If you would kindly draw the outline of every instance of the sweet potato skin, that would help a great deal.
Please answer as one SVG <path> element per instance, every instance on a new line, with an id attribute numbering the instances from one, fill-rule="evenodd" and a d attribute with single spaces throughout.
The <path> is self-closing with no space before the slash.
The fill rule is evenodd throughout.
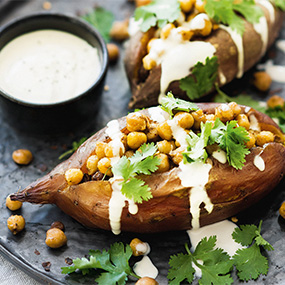
<path id="1" fill-rule="evenodd" d="M 126 52 L 125 61 L 125 67 L 127 76 L 131 87 L 132 95 L 129 105 L 130 108 L 140 108 L 158 105 L 158 97 L 160 93 L 160 88 L 161 66 L 159 65 L 150 71 L 146 71 L 143 67 L 142 63 L 142 59 L 147 53 L 146 47 L 148 40 L 152 38 L 154 34 L 154 29 L 151 29 L 145 33 L 139 32 L 130 39 Z M 226 82 L 222 83 L 218 77 L 217 83 L 221 86 L 230 82 L 237 76 L 238 70 L 238 53 L 237 48 L 230 35 L 225 30 L 217 29 L 210 34 L 210 36 L 198 40 L 209 42 L 217 48 L 215 54 L 218 58 L 219 68 L 219 73 L 222 73 L 226 78 Z M 253 25 L 245 20 L 245 32 L 243 35 L 244 61 L 244 73 L 256 64 L 263 55 L 262 50 L 262 41 L 260 35 L 254 30 Z M 277 37 L 282 25 L 284 13 L 279 10 L 275 9 L 275 21 L 271 24 L 268 10 L 261 6 L 264 12 L 268 25 L 268 40 L 267 49 L 271 46 Z M 183 99 L 189 100 L 188 96 L 179 87 L 179 81 L 173 81 L 169 86 L 168 91 L 171 91 L 178 96 Z"/>
<path id="2" fill-rule="evenodd" d="M 282 144 L 273 142 L 268 144 L 264 148 L 259 147 L 253 148 L 247 157 L 244 168 L 238 171 L 227 164 L 221 164 L 212 157 L 213 165 L 206 188 L 209 197 L 214 206 L 212 213 L 208 214 L 205 209 L 201 209 L 200 225 L 205 225 L 219 221 L 236 214 L 261 199 L 273 189 L 283 177 L 285 169 L 285 148 Z M 32 184 L 21 192 L 11 196 L 12 200 L 26 201 L 33 203 L 51 203 L 55 204 L 66 213 L 84 225 L 91 228 L 99 228 L 110 230 L 109 219 L 109 203 L 112 193 L 111 184 L 107 181 L 95 181 L 85 182 L 78 185 L 68 186 L 64 178 L 64 174 L 66 170 L 72 167 L 83 169 L 87 158 L 93 153 L 96 142 L 106 140 L 105 129 L 102 129 L 83 144 L 72 157 L 59 165 L 50 173 Z M 121 231 L 141 232 L 145 233 L 189 229 L 191 225 L 191 219 L 189 201 L 189 194 L 190 188 L 183 187 L 178 176 L 179 168 L 176 167 L 165 173 L 155 173 L 150 176 L 141 176 L 152 190 L 153 198 L 148 201 L 138 205 L 138 214 L 132 215 L 128 212 L 127 201 L 121 217 Z M 267 116 L 250 108 L 242 106 L 242 112 L 247 112 L 254 115 L 260 123 L 262 130 L 270 130 L 284 141 L 284 136 L 277 125 Z M 261 156 L 265 162 L 266 169 L 262 172 L 253 165 L 253 158 L 262 151 Z M 207 114 L 213 113 L 217 103 L 202 103 L 198 106 Z M 125 126 L 125 118 L 118 119 L 122 130 Z"/>

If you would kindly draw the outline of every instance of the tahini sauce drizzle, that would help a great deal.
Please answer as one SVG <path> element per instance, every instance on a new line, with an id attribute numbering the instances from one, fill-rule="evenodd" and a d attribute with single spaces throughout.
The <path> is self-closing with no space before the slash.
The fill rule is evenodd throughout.
<path id="1" fill-rule="evenodd" d="M 158 270 L 152 262 L 150 258 L 146 255 L 141 259 L 141 260 L 134 264 L 134 265 L 133 269 L 136 274 L 141 277 L 149 277 L 155 279 L 158 275 Z"/>
<path id="2" fill-rule="evenodd" d="M 253 26 L 254 30 L 260 35 L 262 42 L 262 46 L 261 55 L 263 55 L 265 54 L 268 43 L 268 26 L 267 21 L 265 16 L 260 17 L 260 18 L 258 23 L 254 23 Z"/>
<path id="3" fill-rule="evenodd" d="M 228 32 L 236 46 L 238 54 L 238 71 L 236 76 L 237 78 L 241 78 L 243 74 L 244 70 L 244 56 L 243 41 L 242 36 L 236 32 L 237 31 L 231 29 L 230 27 L 222 25 L 219 25 L 220 28 Z"/>
<path id="4" fill-rule="evenodd" d="M 88 44 L 86 41 L 72 34 L 66 32 L 54 30 L 39 30 L 22 35 L 9 42 L 0 52 L 0 88 L 13 97 L 29 103 L 46 104 L 61 102 L 72 98 L 82 93 L 92 86 L 101 71 L 101 66 L 97 49 Z"/>
<path id="5" fill-rule="evenodd" d="M 272 4 L 269 0 L 257 0 L 257 4 L 258 3 L 264 7 L 265 8 L 266 8 L 269 13 L 270 21 L 272 24 L 275 20 L 275 12 L 274 8 Z"/>
<path id="6" fill-rule="evenodd" d="M 123 209 L 128 201 L 128 211 L 133 215 L 138 212 L 138 207 L 133 200 L 126 198 L 121 192 L 121 183 L 123 180 L 123 178 L 114 176 L 109 181 L 112 186 L 112 195 L 109 202 L 109 216 L 110 226 L 113 233 L 117 235 L 121 233 L 121 217 Z M 121 140 L 123 135 L 120 130 L 119 126 L 119 122 L 117 120 L 113 120 L 107 124 L 107 128 L 105 132 L 112 140 L 113 152 L 114 157 L 112 157 L 111 162 L 112 167 L 120 158 L 120 149 L 124 150 L 124 146 Z"/>

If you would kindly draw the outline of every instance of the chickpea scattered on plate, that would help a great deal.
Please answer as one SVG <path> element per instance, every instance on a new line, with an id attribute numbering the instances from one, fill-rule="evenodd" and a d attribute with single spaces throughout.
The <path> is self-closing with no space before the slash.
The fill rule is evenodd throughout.
<path id="1" fill-rule="evenodd" d="M 59 248 L 63 246 L 67 243 L 67 238 L 65 234 L 61 229 L 57 228 L 50 228 L 46 233 L 46 238 L 45 242 L 47 246 L 48 246 L 51 248 Z"/>
<path id="2" fill-rule="evenodd" d="M 26 149 L 17 149 L 19 150 L 15 150 L 12 155 L 12 160 L 13 158 L 14 162 L 20 165 L 27 165 L 32 161 L 33 157 L 32 152 Z"/>
<path id="3" fill-rule="evenodd" d="M 158 285 L 158 282 L 154 279 L 150 277 L 143 277 L 139 279 L 135 284 L 136 285 Z"/>
<path id="4" fill-rule="evenodd" d="M 281 217 L 285 219 L 285 200 L 281 205 L 279 209 L 279 213 Z"/>
<path id="5" fill-rule="evenodd" d="M 21 208 L 22 206 L 22 202 L 18 201 L 12 201 L 10 197 L 10 195 L 8 195 L 6 199 L 6 206 L 9 210 L 14 211 L 15 211 Z"/>
<path id="6" fill-rule="evenodd" d="M 8 218 L 7 223 L 8 229 L 15 235 L 20 232 L 25 228 L 25 219 L 20 215 L 12 215 Z"/>

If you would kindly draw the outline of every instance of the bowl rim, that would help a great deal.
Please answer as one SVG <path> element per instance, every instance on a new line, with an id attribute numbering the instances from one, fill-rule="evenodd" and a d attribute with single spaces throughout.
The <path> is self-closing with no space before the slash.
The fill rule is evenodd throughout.
<path id="1" fill-rule="evenodd" d="M 0 87 L 0 95 L 8 100 L 16 103 L 20 105 L 28 107 L 47 108 L 51 108 L 57 106 L 63 106 L 75 102 L 88 95 L 88 92 L 96 88 L 101 82 L 104 78 L 107 72 L 108 68 L 109 61 L 107 47 L 105 42 L 102 36 L 97 29 L 86 21 L 68 13 L 50 12 L 36 12 L 27 15 L 15 18 L 8 22 L 4 24 L 0 27 L 0 36 L 12 27 L 20 25 L 24 22 L 38 18 L 53 18 L 53 17 L 65 20 L 73 24 L 74 25 L 78 25 L 96 38 L 98 42 L 98 48 L 102 50 L 102 59 L 101 70 L 99 74 L 92 84 L 86 90 L 72 98 L 65 100 L 57 102 L 44 104 L 42 103 L 34 103 L 25 101 L 14 97 Z M 45 30 L 43 29 L 38 29 L 35 25 L 35 29 L 30 29 L 32 30 L 25 32 L 27 33 L 39 30 Z M 65 30 L 58 28 L 59 29 L 52 28 L 50 29 L 61 31 Z M 4 46 L 14 39 L 19 36 L 16 36 L 4 45 Z M 76 36 L 86 41 L 86 40 L 79 36 L 75 35 Z M 73 34 L 71 31 L 67 33 Z"/>

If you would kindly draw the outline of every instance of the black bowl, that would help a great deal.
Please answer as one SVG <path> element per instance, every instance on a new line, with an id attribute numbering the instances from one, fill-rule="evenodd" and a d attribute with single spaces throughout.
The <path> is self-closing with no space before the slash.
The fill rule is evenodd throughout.
<path id="1" fill-rule="evenodd" d="M 0 104 L 4 116 L 7 122 L 13 127 L 21 131 L 36 134 L 54 134 L 65 133 L 77 130 L 80 128 L 85 128 L 95 120 L 98 109 L 100 105 L 100 98 L 103 91 L 105 77 L 108 65 L 108 57 L 106 45 L 99 32 L 87 23 L 75 17 L 67 15 L 55 13 L 38 13 L 14 20 L 0 29 L 0 50 L 9 42 L 15 38 L 23 34 L 38 30 L 51 29 L 67 32 L 79 37 L 86 41 L 92 46 L 97 48 L 101 65 L 101 71 L 98 77 L 94 79 L 94 83 L 89 89 L 73 98 L 62 102 L 47 104 L 29 103 L 16 99 L 0 88 Z"/>

